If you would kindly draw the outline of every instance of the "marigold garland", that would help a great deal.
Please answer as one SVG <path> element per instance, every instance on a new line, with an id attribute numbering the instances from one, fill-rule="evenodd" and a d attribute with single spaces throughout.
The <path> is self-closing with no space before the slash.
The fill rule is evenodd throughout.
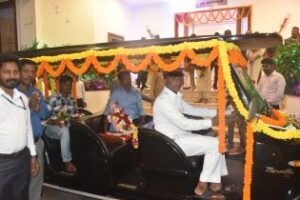
<path id="1" fill-rule="evenodd" d="M 251 200 L 251 193 L 252 175 L 253 157 L 253 151 L 254 139 L 252 125 L 249 123 L 247 123 L 247 127 L 246 136 L 247 140 L 246 141 L 246 156 L 245 160 L 246 160 L 244 167 L 244 179 L 243 196 L 243 200 Z"/>
<path id="2" fill-rule="evenodd" d="M 144 48 L 138 48 L 128 49 L 120 48 L 101 51 L 93 51 L 95 50 L 72 54 L 64 54 L 56 56 L 44 56 L 31 59 L 40 64 L 37 73 L 38 78 L 43 75 L 45 83 L 45 96 L 48 97 L 48 89 L 49 81 L 46 72 L 53 77 L 57 77 L 64 72 L 66 68 L 76 75 L 83 74 L 93 65 L 99 73 L 109 73 L 115 69 L 119 62 L 123 62 L 127 69 L 131 71 L 136 72 L 146 68 L 152 60 L 164 71 L 171 71 L 177 69 L 187 56 L 191 59 L 193 64 L 203 67 L 209 67 L 214 59 L 218 58 L 219 66 L 219 90 L 218 94 L 219 102 L 218 108 L 219 112 L 219 148 L 220 152 L 224 152 L 225 148 L 225 101 L 224 80 L 226 81 L 226 85 L 240 114 L 246 118 L 248 111 L 244 106 L 240 99 L 231 75 L 230 63 L 240 66 L 246 66 L 246 62 L 239 49 L 236 45 L 213 39 L 215 40 L 196 42 L 185 42 L 177 45 L 161 46 L 152 46 Z M 246 157 L 244 181 L 243 196 L 244 200 L 251 200 L 251 194 L 252 170 L 253 160 L 253 143 L 254 145 L 253 131 L 263 133 L 278 139 L 285 139 L 300 138 L 300 130 L 295 130 L 279 131 L 269 128 L 266 123 L 281 125 L 283 124 L 282 115 L 275 111 L 274 114 L 278 120 L 276 121 L 266 117 L 259 119 L 256 124 L 247 124 L 247 136 Z M 175 53 L 180 52 L 175 61 L 169 64 L 165 63 L 158 54 Z M 213 49 L 205 59 L 200 59 L 193 50 L 211 48 Z M 144 59 L 136 66 L 132 64 L 127 57 L 132 55 L 145 55 Z M 105 67 L 100 65 L 97 57 L 114 56 L 114 59 Z M 74 65 L 72 60 L 77 59 L 82 59 L 85 58 L 84 64 L 79 68 Z M 57 62 L 62 61 L 54 70 L 49 63 Z"/>
<path id="3" fill-rule="evenodd" d="M 80 75 L 85 73 L 93 65 L 99 73 L 109 73 L 113 71 L 117 66 L 119 62 L 123 62 L 127 70 L 129 70 L 133 72 L 137 72 L 143 69 L 146 69 L 149 64 L 151 63 L 151 59 L 162 69 L 165 71 L 171 71 L 177 69 L 183 61 L 184 61 L 185 57 L 189 57 L 192 61 L 192 63 L 202 67 L 209 67 L 212 61 L 217 58 L 218 54 L 218 48 L 214 47 L 207 58 L 203 59 L 199 58 L 193 50 L 182 50 L 179 55 L 173 63 L 167 64 L 163 61 L 158 54 L 154 53 L 148 53 L 138 66 L 132 64 L 126 55 L 116 55 L 107 67 L 101 66 L 96 56 L 91 56 L 87 57 L 85 61 L 81 67 L 76 67 L 71 60 L 62 60 L 60 64 L 53 69 L 49 63 L 45 61 L 41 62 L 38 68 L 37 73 L 37 77 L 40 77 L 45 71 L 55 78 L 64 72 L 67 67 L 70 71 L 76 75 Z"/>
<path id="4" fill-rule="evenodd" d="M 218 100 L 219 124 L 219 151 L 222 153 L 226 152 L 225 151 L 225 104 L 226 106 L 225 97 L 226 99 L 225 92 L 225 82 L 223 74 L 223 68 L 220 59 L 218 59 L 218 66 L 219 64 L 218 73 Z"/>
<path id="5" fill-rule="evenodd" d="M 231 70 L 229 64 L 228 56 L 226 56 L 227 52 L 226 51 L 226 45 L 222 44 L 222 41 L 220 41 L 220 52 L 219 56 L 222 63 L 223 68 L 223 72 L 226 83 L 227 88 L 229 92 L 232 97 L 235 104 L 240 114 L 245 118 L 248 116 L 248 111 L 244 106 L 238 95 L 238 93 L 235 87 L 231 74 Z M 278 139 L 289 139 L 300 138 L 300 130 L 290 130 L 282 131 L 274 130 L 268 127 L 262 120 L 263 119 L 259 119 L 255 126 L 252 127 L 255 131 L 260 132 L 266 134 L 271 137 Z M 277 113 L 277 118 L 282 118 L 282 115 L 279 113 Z"/>
<path id="6" fill-rule="evenodd" d="M 246 66 L 246 61 L 243 57 L 239 49 L 236 45 L 213 39 L 213 40 L 197 42 L 185 42 L 177 45 L 159 46 L 152 46 L 144 48 L 138 48 L 126 49 L 122 48 L 100 51 L 93 51 L 95 50 L 72 54 L 64 54 L 56 56 L 44 56 L 31 59 L 36 62 L 41 62 L 37 72 L 38 77 L 42 76 L 45 72 L 49 73 L 52 77 L 57 77 L 66 70 L 66 66 L 74 75 L 79 75 L 84 73 L 93 65 L 99 73 L 109 73 L 115 69 L 120 61 L 124 62 L 127 69 L 135 72 L 145 68 L 150 63 L 152 58 L 156 64 L 162 69 L 166 71 L 170 71 L 178 68 L 186 56 L 192 59 L 192 62 L 198 66 L 205 67 L 209 67 L 212 61 L 219 56 L 223 67 L 223 73 L 226 83 L 226 85 L 241 115 L 245 117 L 248 115 L 248 111 L 244 106 L 239 97 L 231 76 L 231 70 L 229 66 L 229 62 L 240 66 Z M 285 131 L 275 131 L 269 128 L 264 123 L 260 123 L 256 129 L 272 137 L 279 139 L 285 139 L 300 138 L 300 131 L 293 131 L 289 130 Z M 175 52 L 180 52 L 180 53 L 176 60 L 172 64 L 167 64 L 160 58 L 158 54 L 162 53 L 173 53 Z M 132 65 L 126 56 L 133 55 L 144 55 L 147 54 L 141 63 L 137 66 Z M 204 49 L 207 48 L 213 48 L 208 57 L 204 59 L 199 58 L 193 50 Z M 114 58 L 107 67 L 101 66 L 97 58 L 102 56 L 114 56 Z M 73 59 L 81 59 L 86 58 L 84 64 L 79 68 L 75 66 L 72 62 Z M 49 63 L 61 61 L 60 65 L 54 70 Z M 45 92 L 48 89 L 46 85 Z"/>
<path id="7" fill-rule="evenodd" d="M 286 125 L 286 120 L 284 116 L 275 109 L 272 109 L 272 115 L 277 118 L 275 119 L 271 118 L 264 115 L 261 118 L 262 121 L 268 124 L 274 125 L 277 126 L 282 126 Z"/>
<path id="8" fill-rule="evenodd" d="M 220 41 L 216 39 L 211 39 L 213 40 L 194 42 L 185 42 L 178 44 L 174 45 L 158 46 L 152 46 L 140 48 L 124 48 L 122 47 L 114 49 L 95 51 L 96 50 L 91 50 L 78 53 L 64 54 L 59 55 L 55 56 L 43 56 L 31 58 L 34 62 L 39 63 L 45 61 L 51 63 L 58 62 L 62 60 L 74 60 L 78 59 L 78 60 L 86 58 L 91 56 L 100 57 L 105 57 L 119 55 L 133 56 L 140 55 L 144 55 L 150 52 L 154 52 L 158 54 L 162 54 L 173 53 L 179 52 L 185 49 L 192 49 L 196 50 L 216 47 Z M 228 44 L 228 50 L 234 49 L 239 50 L 237 46 L 233 44 Z"/>

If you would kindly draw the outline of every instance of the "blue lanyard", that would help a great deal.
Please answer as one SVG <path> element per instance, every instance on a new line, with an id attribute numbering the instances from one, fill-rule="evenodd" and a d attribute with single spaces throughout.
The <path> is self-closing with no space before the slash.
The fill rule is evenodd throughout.
<path id="1" fill-rule="evenodd" d="M 1 96 L 5 99 L 10 103 L 15 106 L 24 110 L 26 110 L 25 104 L 21 96 L 20 97 L 21 103 L 22 101 L 23 106 L 18 105 L 2 94 Z"/>

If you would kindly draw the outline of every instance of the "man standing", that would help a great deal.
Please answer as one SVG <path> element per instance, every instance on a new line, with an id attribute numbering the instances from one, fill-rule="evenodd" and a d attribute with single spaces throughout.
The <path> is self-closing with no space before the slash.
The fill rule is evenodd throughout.
<path id="1" fill-rule="evenodd" d="M 70 146 L 70 134 L 69 129 L 70 125 L 69 118 L 73 117 L 77 114 L 77 110 L 73 98 L 69 95 L 71 95 L 72 85 L 72 77 L 65 75 L 61 75 L 59 81 L 59 92 L 50 97 L 49 104 L 51 115 L 46 128 L 46 134 L 51 138 L 60 140 L 61 150 L 61 154 L 63 161 L 65 165 L 65 170 L 68 172 L 73 173 L 77 170 L 75 166 L 72 162 L 72 156 Z"/>
<path id="2" fill-rule="evenodd" d="M 224 155 L 220 154 L 218 151 L 218 139 L 214 137 L 190 133 L 193 131 L 204 129 L 208 129 L 212 127 L 213 123 L 216 123 L 216 118 L 198 120 L 185 118 L 184 114 L 195 116 L 208 117 L 214 117 L 216 114 L 216 110 L 202 109 L 191 106 L 182 99 L 182 95 L 179 91 L 183 84 L 183 75 L 181 71 L 177 70 L 176 71 L 165 73 L 165 81 L 166 85 L 160 95 L 155 100 L 153 109 L 154 125 L 155 129 L 165 135 L 174 140 L 182 149 L 187 156 L 205 155 L 203 169 L 200 176 L 198 184 L 194 190 L 195 194 L 201 196 L 208 191 L 208 183 L 210 183 L 210 188 L 214 193 L 211 198 L 224 198 L 223 194 L 218 194 L 222 187 L 221 182 L 221 177 L 228 174 Z"/>
<path id="3" fill-rule="evenodd" d="M 28 97 L 29 101 L 29 105 L 31 116 L 31 121 L 36 151 L 40 168 L 38 175 L 34 177 L 31 177 L 30 187 L 29 194 L 29 200 L 40 200 L 41 196 L 44 173 L 44 154 L 43 156 L 44 148 L 44 143 L 41 138 L 43 131 L 42 124 L 41 126 L 41 121 L 47 119 L 50 114 L 46 103 L 44 98 L 41 92 L 36 88 L 32 86 L 35 81 L 35 76 L 37 68 L 36 64 L 32 61 L 27 59 L 21 59 L 20 64 L 21 79 L 18 89 Z"/>
<path id="4" fill-rule="evenodd" d="M 146 88 L 147 88 L 149 87 L 145 84 L 147 83 L 148 71 L 144 70 L 142 70 L 138 72 L 138 76 L 136 80 L 137 87 L 140 88 L 141 86 L 141 91 L 142 91 Z"/>
<path id="5" fill-rule="evenodd" d="M 275 64 L 272 58 L 266 58 L 261 61 L 262 67 L 264 73 L 262 75 L 257 87 L 257 89 L 262 98 L 266 100 L 273 108 L 278 109 L 279 109 L 279 105 L 282 98 L 283 97 L 286 84 L 286 82 L 283 76 L 279 73 L 275 71 Z"/>
<path id="6" fill-rule="evenodd" d="M 16 89 L 16 88 L 20 81 L 19 58 L 13 55 L 2 55 L 0 58 L 0 106 L 1 110 L 0 115 L 0 200 L 29 200 L 29 193 L 30 171 L 33 176 L 38 174 L 39 166 L 36 158 L 36 154 L 33 137 L 30 116 L 30 110 L 27 97 Z"/>
<path id="7" fill-rule="evenodd" d="M 142 98 L 140 92 L 131 85 L 131 79 L 130 72 L 128 71 L 121 71 L 118 75 L 119 83 L 119 87 L 118 87 L 114 90 L 113 90 L 105 109 L 104 115 L 108 116 L 111 113 L 110 108 L 111 104 L 115 103 L 117 104 L 124 109 L 124 112 L 132 118 L 135 125 L 139 125 L 144 124 L 144 111 L 143 107 Z M 105 120 L 104 123 L 107 123 L 107 120 Z"/>
<path id="8" fill-rule="evenodd" d="M 293 27 L 291 33 L 291 37 L 285 40 L 285 45 L 294 44 L 292 43 L 300 42 L 300 38 L 299 27 L 295 27 L 297 26 Z"/>
<path id="9" fill-rule="evenodd" d="M 76 84 L 76 101 L 79 108 L 85 108 L 87 106 L 85 96 L 85 86 L 83 81 L 79 78 L 78 77 Z"/>

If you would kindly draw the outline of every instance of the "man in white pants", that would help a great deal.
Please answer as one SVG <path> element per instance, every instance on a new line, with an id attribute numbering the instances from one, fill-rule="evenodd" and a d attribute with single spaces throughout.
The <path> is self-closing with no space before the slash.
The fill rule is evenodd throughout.
<path id="1" fill-rule="evenodd" d="M 228 173 L 224 155 L 220 154 L 218 151 L 218 139 L 214 137 L 195 134 L 190 132 L 193 131 L 211 128 L 213 123 L 217 122 L 216 117 L 216 110 L 197 108 L 190 105 L 183 100 L 181 94 L 179 91 L 183 84 L 183 73 L 178 70 L 165 73 L 165 87 L 155 101 L 153 109 L 154 122 L 154 126 L 156 130 L 169 137 L 175 141 L 180 146 L 187 156 L 205 155 L 203 169 L 200 175 L 199 182 L 194 191 L 196 195 L 202 196 L 208 189 L 208 184 L 210 183 L 210 188 L 214 193 L 212 198 L 220 198 L 224 197 L 223 195 L 218 193 L 221 189 L 222 186 L 221 181 L 221 176 L 227 175 Z M 189 115 L 214 118 L 210 119 L 204 119 L 198 120 L 185 118 L 184 114 L 189 114 Z"/>

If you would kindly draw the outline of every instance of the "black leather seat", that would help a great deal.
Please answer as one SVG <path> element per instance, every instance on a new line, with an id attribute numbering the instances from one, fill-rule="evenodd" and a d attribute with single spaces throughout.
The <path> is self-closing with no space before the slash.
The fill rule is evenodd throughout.
<path id="1" fill-rule="evenodd" d="M 86 121 L 91 123 L 91 125 L 95 125 L 95 127 L 90 127 L 82 121 L 71 120 L 70 132 L 71 144 L 71 149 L 73 161 L 77 168 L 77 171 L 72 182 L 78 182 L 86 186 L 90 185 L 92 186 L 106 184 L 109 182 L 115 182 L 130 170 L 132 169 L 134 163 L 132 156 L 133 147 L 130 143 L 118 144 L 106 144 L 97 134 L 96 130 L 101 128 L 98 122 L 101 121 L 101 116 L 91 116 L 91 119 L 87 118 Z M 46 155 L 50 158 L 47 166 L 50 166 L 50 172 L 59 175 L 61 180 L 65 178 L 63 177 L 69 175 L 61 172 L 63 165 L 61 154 L 60 141 L 51 138 L 44 134 L 45 146 Z"/>
<path id="2" fill-rule="evenodd" d="M 141 153 L 140 163 L 141 167 L 146 179 L 146 186 L 150 189 L 152 189 L 170 192 L 180 192 L 188 194 L 192 194 L 195 187 L 199 180 L 199 176 L 202 169 L 203 161 L 204 156 L 187 157 L 180 147 L 171 139 L 155 130 L 151 128 L 147 127 L 139 128 L 139 146 Z"/>
<path id="3" fill-rule="evenodd" d="M 78 108 L 78 113 L 80 114 L 87 115 L 91 115 L 94 114 L 90 111 L 86 109 L 82 108 Z"/>
<path id="4" fill-rule="evenodd" d="M 44 142 L 45 148 L 45 163 L 47 163 L 48 164 L 47 166 L 52 168 L 52 170 L 59 171 L 63 169 L 63 164 L 61 154 L 60 140 L 50 138 L 50 137 L 45 134 L 45 130 L 44 133 L 42 136 Z M 50 164 L 51 162 L 51 165 L 48 165 Z"/>

